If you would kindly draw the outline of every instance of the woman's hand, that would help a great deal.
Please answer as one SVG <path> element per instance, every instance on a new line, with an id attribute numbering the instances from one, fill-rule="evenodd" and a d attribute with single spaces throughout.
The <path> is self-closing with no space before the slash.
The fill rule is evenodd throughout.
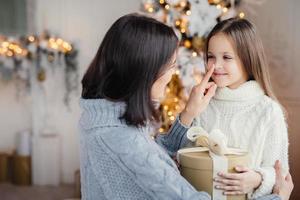
<path id="1" fill-rule="evenodd" d="M 279 195 L 282 199 L 283 200 L 288 200 L 290 196 L 294 186 L 291 176 L 289 172 L 286 176 L 283 176 L 282 172 L 282 168 L 280 162 L 277 160 L 274 167 L 275 168 L 276 176 L 276 182 L 273 189 L 273 193 Z"/>
<path id="2" fill-rule="evenodd" d="M 214 96 L 217 86 L 214 82 L 209 82 L 209 80 L 214 70 L 214 64 L 209 70 L 204 77 L 201 82 L 193 87 L 190 95 L 186 105 L 183 111 L 181 112 L 180 119 L 183 124 L 187 126 L 190 126 L 195 117 L 199 116 L 201 112 L 203 112 L 209 103 L 210 99 Z"/>
<path id="3" fill-rule="evenodd" d="M 257 172 L 246 167 L 240 166 L 235 167 L 235 170 L 240 173 L 218 173 L 219 177 L 213 179 L 215 181 L 221 184 L 216 185 L 216 189 L 219 189 L 224 190 L 224 194 L 227 195 L 237 195 L 246 194 L 250 192 L 254 189 L 258 188 L 261 183 L 262 179 L 262 175 Z"/>

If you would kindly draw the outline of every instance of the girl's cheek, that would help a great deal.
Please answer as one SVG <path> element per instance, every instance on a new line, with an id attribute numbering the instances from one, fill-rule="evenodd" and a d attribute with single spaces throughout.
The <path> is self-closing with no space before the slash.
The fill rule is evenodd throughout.
<path id="1" fill-rule="evenodd" d="M 224 65 L 225 70 L 230 71 L 234 68 L 233 65 L 234 67 L 234 63 L 228 62 L 227 61 Z"/>

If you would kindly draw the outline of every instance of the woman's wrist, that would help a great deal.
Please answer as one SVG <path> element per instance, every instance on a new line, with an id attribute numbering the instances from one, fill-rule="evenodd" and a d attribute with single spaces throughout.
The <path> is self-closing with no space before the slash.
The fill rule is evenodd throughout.
<path id="1" fill-rule="evenodd" d="M 185 126 L 189 127 L 191 126 L 194 119 L 194 117 L 190 114 L 188 113 L 186 109 L 185 109 L 181 112 L 180 117 L 180 122 Z"/>

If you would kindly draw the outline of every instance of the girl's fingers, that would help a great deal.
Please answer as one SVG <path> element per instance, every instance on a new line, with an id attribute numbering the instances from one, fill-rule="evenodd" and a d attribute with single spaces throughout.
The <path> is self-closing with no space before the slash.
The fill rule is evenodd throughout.
<path id="1" fill-rule="evenodd" d="M 242 179 L 241 174 L 229 173 L 218 173 L 219 176 L 226 179 L 230 179 L 241 180 Z"/>
<path id="2" fill-rule="evenodd" d="M 227 191 L 222 194 L 230 196 L 236 195 L 240 195 L 245 194 L 241 191 Z"/>
<path id="3" fill-rule="evenodd" d="M 235 169 L 237 172 L 246 172 L 250 170 L 250 169 L 244 166 L 236 166 Z"/>
<path id="4" fill-rule="evenodd" d="M 227 185 L 234 186 L 239 186 L 240 185 L 240 181 L 236 180 L 228 179 L 223 179 L 215 178 L 214 181 L 220 183 Z"/>
<path id="5" fill-rule="evenodd" d="M 240 187 L 238 186 L 232 186 L 224 185 L 226 186 L 222 185 L 216 185 L 215 188 L 220 190 L 231 191 L 240 191 Z"/>

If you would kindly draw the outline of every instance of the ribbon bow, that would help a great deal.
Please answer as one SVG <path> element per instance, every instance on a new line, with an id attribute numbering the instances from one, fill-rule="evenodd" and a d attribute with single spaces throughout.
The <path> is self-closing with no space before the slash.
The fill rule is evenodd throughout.
<path id="1" fill-rule="evenodd" d="M 209 151 L 215 154 L 220 156 L 229 155 L 242 155 L 246 153 L 247 152 L 240 149 L 234 148 L 230 148 L 227 146 L 228 140 L 226 136 L 221 130 L 217 129 L 212 130 L 209 134 L 201 127 L 192 127 L 188 130 L 187 134 L 187 138 L 191 141 L 195 143 L 193 144 L 197 147 L 191 148 L 187 148 L 179 150 L 179 153 L 198 152 Z"/>

